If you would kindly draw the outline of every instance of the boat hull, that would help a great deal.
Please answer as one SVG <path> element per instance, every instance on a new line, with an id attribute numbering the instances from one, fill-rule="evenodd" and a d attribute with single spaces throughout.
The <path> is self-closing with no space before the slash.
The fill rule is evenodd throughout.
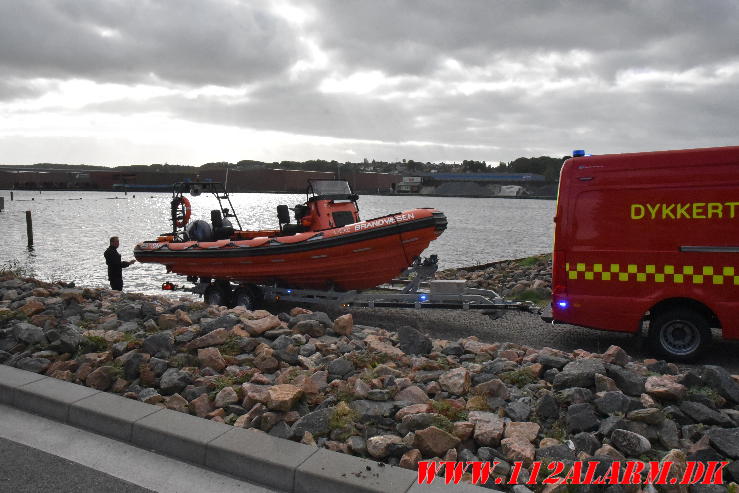
<path id="1" fill-rule="evenodd" d="M 295 288 L 349 290 L 368 289 L 387 282 L 405 270 L 446 228 L 446 219 L 442 212 L 431 209 L 416 209 L 325 231 L 300 233 L 291 236 L 261 237 L 243 241 L 223 240 L 219 242 L 183 243 L 147 242 L 137 245 L 134 251 L 135 258 L 142 263 L 159 263 L 165 265 L 168 271 L 183 275 L 227 280 L 238 283 L 271 284 Z"/>

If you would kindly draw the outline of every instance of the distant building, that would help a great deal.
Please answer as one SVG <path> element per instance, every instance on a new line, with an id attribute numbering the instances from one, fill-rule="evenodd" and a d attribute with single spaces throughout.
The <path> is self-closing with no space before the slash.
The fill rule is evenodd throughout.
<path id="1" fill-rule="evenodd" d="M 437 181 L 463 181 L 486 182 L 526 182 L 545 181 L 545 176 L 531 173 L 435 173 L 431 178 Z"/>
<path id="2" fill-rule="evenodd" d="M 404 176 L 401 181 L 401 182 L 396 185 L 396 193 L 419 193 L 422 183 L 422 177 L 418 176 Z"/>

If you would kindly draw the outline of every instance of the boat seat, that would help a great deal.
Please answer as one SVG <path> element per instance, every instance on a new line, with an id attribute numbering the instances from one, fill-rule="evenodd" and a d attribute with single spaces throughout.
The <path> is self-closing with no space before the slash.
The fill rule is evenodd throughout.
<path id="1" fill-rule="evenodd" d="M 308 231 L 308 228 L 300 224 L 295 224 L 290 223 L 282 225 L 282 235 L 291 235 Z"/>

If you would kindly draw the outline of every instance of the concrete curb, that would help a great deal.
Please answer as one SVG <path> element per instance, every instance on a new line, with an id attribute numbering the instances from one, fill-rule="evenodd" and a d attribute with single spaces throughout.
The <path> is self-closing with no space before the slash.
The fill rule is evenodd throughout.
<path id="1" fill-rule="evenodd" d="M 150 450 L 269 487 L 295 493 L 332 492 L 430 493 L 438 491 L 479 492 L 492 490 L 470 485 L 443 485 L 443 479 L 438 479 L 431 485 L 416 485 L 416 472 L 370 460 L 322 449 L 275 437 L 260 432 L 238 428 L 132 400 L 116 395 L 0 364 L 0 402 Z"/>

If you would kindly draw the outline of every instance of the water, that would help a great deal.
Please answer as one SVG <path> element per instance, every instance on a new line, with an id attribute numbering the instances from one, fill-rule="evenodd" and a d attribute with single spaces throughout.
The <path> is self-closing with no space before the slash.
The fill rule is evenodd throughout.
<path id="1" fill-rule="evenodd" d="M 111 235 L 121 237 L 119 250 L 124 260 L 132 259 L 134 244 L 170 230 L 169 205 L 170 193 L 152 193 L 76 192 L 47 192 L 15 191 L 15 201 L 10 202 L 9 191 L 0 191 L 5 198 L 5 210 L 0 215 L 0 265 L 15 261 L 28 268 L 35 277 L 49 281 L 64 280 L 87 286 L 108 286 L 107 271 L 103 256 Z M 447 231 L 427 249 L 425 254 L 438 254 L 441 269 L 473 265 L 527 256 L 551 251 L 555 202 L 543 200 L 404 196 L 361 196 L 359 202 L 361 218 L 366 219 L 420 207 L 434 207 L 446 213 L 449 223 Z M 303 194 L 277 194 L 246 193 L 232 195 L 232 201 L 244 229 L 277 228 L 276 206 L 283 203 L 292 206 L 305 200 Z M 161 283 L 167 280 L 183 282 L 183 278 L 166 274 L 163 266 L 151 264 L 136 264 L 124 270 L 124 289 L 161 294 Z M 215 198 L 204 196 L 191 199 L 194 219 L 210 219 L 209 211 L 215 208 Z M 32 211 L 35 244 L 33 250 L 27 250 L 25 210 Z"/>

